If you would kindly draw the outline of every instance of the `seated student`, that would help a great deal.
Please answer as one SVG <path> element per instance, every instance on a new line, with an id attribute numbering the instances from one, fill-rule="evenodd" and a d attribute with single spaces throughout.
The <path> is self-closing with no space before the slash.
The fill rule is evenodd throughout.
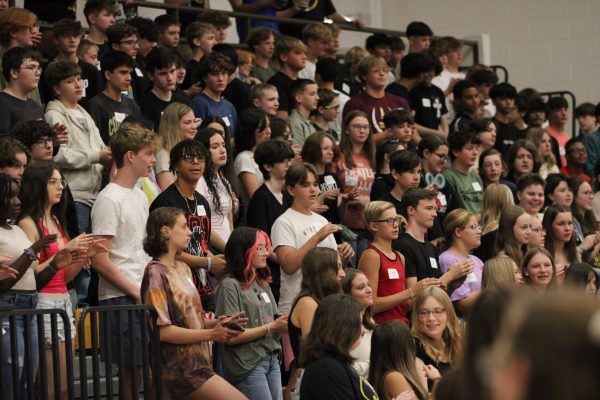
<path id="1" fill-rule="evenodd" d="M 230 60 L 222 54 L 212 53 L 203 58 L 199 66 L 197 76 L 205 85 L 204 90 L 192 100 L 192 107 L 197 118 L 205 118 L 210 115 L 220 116 L 224 120 L 228 127 L 230 132 L 236 132 L 238 115 L 233 104 L 226 100 L 221 98 L 222 93 L 226 88 L 230 71 L 234 68 Z"/>
<path id="2" fill-rule="evenodd" d="M 579 105 L 575 108 L 574 112 L 574 116 L 579 126 L 579 136 L 586 136 L 592 134 L 598 130 L 598 122 L 595 115 L 595 105 L 591 103 L 587 102 Z"/>
<path id="3" fill-rule="evenodd" d="M 7 137 L 2 137 L 0 140 L 0 173 L 8 176 L 19 184 L 20 184 L 25 168 L 30 161 L 31 157 L 30 151 L 19 140 Z"/>
<path id="4" fill-rule="evenodd" d="M 544 180 L 537 174 L 523 174 L 518 180 L 516 184 L 517 188 L 517 193 L 518 205 L 526 211 L 530 215 L 536 217 L 541 220 L 543 216 L 540 212 L 544 205 Z"/>
<path id="5" fill-rule="evenodd" d="M 335 59 L 327 58 L 321 58 L 316 65 L 315 80 L 319 88 L 333 91 L 337 96 L 339 105 L 336 119 L 328 124 L 329 129 L 333 129 L 337 132 L 341 132 L 342 118 L 342 111 L 346 103 L 350 98 L 348 95 L 340 91 L 335 88 L 335 82 L 339 74 L 340 65 Z"/>
<path id="6" fill-rule="evenodd" d="M 100 70 L 100 62 L 98 58 L 98 45 L 97 45 L 84 39 L 80 41 L 80 45 L 78 46 L 76 54 L 79 60 L 85 62 L 94 66 L 98 70 Z"/>
<path id="7" fill-rule="evenodd" d="M 53 43 L 58 52 L 52 61 L 70 61 L 77 64 L 81 70 L 82 90 L 82 97 L 79 103 L 83 106 L 94 96 L 100 91 L 100 75 L 96 66 L 79 59 L 77 55 L 77 51 L 84 33 L 83 29 L 80 22 L 70 19 L 61 19 L 54 24 L 52 29 Z M 43 69 L 39 84 L 40 95 L 44 104 L 54 99 L 54 92 L 46 83 L 46 70 Z M 44 68 L 49 64 L 47 63 Z"/>
<path id="8" fill-rule="evenodd" d="M 273 85 L 266 83 L 262 83 L 252 87 L 251 96 L 252 103 L 254 107 L 261 109 L 270 116 L 272 117 L 276 116 L 279 106 L 279 96 L 277 88 Z"/>
<path id="9" fill-rule="evenodd" d="M 503 154 L 506 154 L 508 150 L 513 144 L 517 140 L 521 138 L 521 133 L 511 120 L 511 113 L 515 106 L 515 99 L 517 95 L 516 89 L 513 85 L 506 83 L 499 83 L 491 88 L 489 94 L 496 109 L 496 113 L 493 119 L 496 126 L 496 131 L 497 137 L 494 147 Z"/>
<path id="10" fill-rule="evenodd" d="M 389 65 L 391 58 L 391 39 L 388 35 L 382 34 L 373 34 L 366 38 L 365 45 L 366 50 L 372 55 L 381 58 Z M 388 70 L 387 75 L 387 84 L 394 82 L 395 78 L 393 72 L 390 70 Z"/>
<path id="11" fill-rule="evenodd" d="M 433 33 L 432 29 L 425 23 L 420 21 L 412 21 L 407 25 L 406 32 L 409 44 L 409 53 L 419 53 L 425 50 L 429 49 L 430 44 Z"/>
<path id="12" fill-rule="evenodd" d="M 123 95 L 123 92 L 128 90 L 131 82 L 131 74 L 135 66 L 133 59 L 126 54 L 120 51 L 110 51 L 103 58 L 101 65 L 101 71 L 106 83 L 104 90 L 92 98 L 87 105 L 87 110 L 92 117 L 96 125 L 105 144 L 108 145 L 112 136 L 117 130 L 119 126 L 128 115 L 140 116 L 140 110 L 138 104 L 133 100 Z"/>
<path id="13" fill-rule="evenodd" d="M 281 268 L 281 280 L 280 299 L 278 304 L 280 313 L 289 312 L 294 300 L 300 292 L 301 280 L 301 262 L 305 254 L 314 247 L 326 247 L 339 251 L 343 266 L 355 254 L 348 243 L 337 245 L 333 234 L 343 229 L 338 225 L 328 223 L 323 217 L 311 211 L 314 205 L 318 188 L 317 172 L 310 164 L 298 163 L 289 167 L 285 179 L 286 190 L 293 199 L 291 206 L 273 223 L 272 232 L 273 248 L 277 257 L 277 261 Z"/>
<path id="14" fill-rule="evenodd" d="M 316 82 L 306 79 L 298 78 L 290 87 L 290 93 L 294 102 L 291 112 L 288 119 L 288 123 L 293 133 L 293 143 L 297 145 L 302 146 L 308 137 L 317 130 L 311 123 L 310 116 L 311 112 L 317 109 L 319 98 Z"/>
<path id="15" fill-rule="evenodd" d="M 237 67 L 235 76 L 239 79 L 244 83 L 251 86 L 262 83 L 256 78 L 252 75 L 252 71 L 254 63 L 254 54 L 248 50 L 243 48 L 238 48 L 236 51 L 238 58 Z"/>
<path id="16" fill-rule="evenodd" d="M 84 7 L 83 12 L 89 27 L 89 34 L 86 38 L 88 41 L 97 45 L 99 49 L 98 54 L 98 58 L 101 59 L 109 52 L 110 48 L 107 42 L 107 29 L 114 24 L 116 20 L 115 16 L 117 12 L 113 1 L 109 0 L 87 0 Z"/>
<path id="17" fill-rule="evenodd" d="M 425 53 L 411 53 L 404 56 L 400 62 L 401 67 L 399 78 L 395 81 L 386 86 L 385 91 L 403 98 L 411 104 L 410 91 L 420 84 L 422 80 L 422 75 L 425 68 Z"/>
<path id="18" fill-rule="evenodd" d="M 192 22 L 186 30 L 186 41 L 192 51 L 192 56 L 187 63 L 186 68 L 186 76 L 180 88 L 191 98 L 195 97 L 201 90 L 201 83 L 197 79 L 197 72 L 199 63 L 204 56 L 211 53 L 213 47 L 216 43 L 215 35 L 216 31 L 215 27 L 211 24 L 198 22 Z"/>
<path id="19" fill-rule="evenodd" d="M 252 70 L 252 76 L 258 78 L 262 83 L 266 83 L 277 72 L 271 65 L 271 61 L 274 53 L 275 45 L 275 33 L 272 29 L 262 26 L 253 28 L 249 32 L 246 41 L 246 43 L 255 56 L 254 66 Z"/>
<path id="20" fill-rule="evenodd" d="M 440 88 L 444 92 L 447 97 L 453 93 L 453 86 L 461 80 L 465 80 L 465 74 L 462 72 L 458 72 L 463 60 L 462 45 L 461 41 L 453 37 L 448 36 L 443 38 L 447 49 L 446 55 L 446 61 L 442 73 L 433 79 L 433 84 Z"/>
<path id="21" fill-rule="evenodd" d="M 215 26 L 216 32 L 215 39 L 216 37 L 217 44 L 224 44 L 227 38 L 228 30 L 232 24 L 229 17 L 225 14 L 218 10 L 206 9 L 197 14 L 197 21 L 205 23 L 211 23 Z"/>
<path id="22" fill-rule="evenodd" d="M 154 48 L 148 55 L 146 59 L 146 69 L 148 77 L 151 82 L 151 89 L 145 94 L 143 98 L 137 100 L 142 115 L 151 120 L 156 126 L 160 126 L 162 116 L 166 108 L 171 104 L 176 102 L 191 106 L 190 99 L 176 91 L 176 65 L 177 59 L 175 53 L 169 50 L 162 48 Z"/>
<path id="23" fill-rule="evenodd" d="M 8 135 L 10 128 L 18 122 L 36 119 L 42 119 L 43 115 L 43 110 L 37 103 L 27 97 L 29 93 L 37 89 L 42 69 L 40 62 L 40 55 L 32 50 L 21 47 L 14 47 L 5 52 L 2 57 L 2 73 L 8 84 L 0 93 L 0 137 Z"/>
<path id="24" fill-rule="evenodd" d="M 149 52 L 157 45 L 158 35 L 158 30 L 156 24 L 150 18 L 143 18 L 138 16 L 126 20 L 125 23 L 132 26 L 136 29 L 138 42 L 138 51 L 136 59 L 136 62 L 140 68 L 144 68 L 145 59 Z"/>
<path id="25" fill-rule="evenodd" d="M 362 47 L 358 46 L 354 46 L 347 51 L 344 57 L 344 63 L 339 68 L 339 75 L 335 81 L 335 88 L 348 96 L 352 97 L 363 91 L 363 84 L 358 74 L 358 66 L 360 62 L 370 54 Z"/>
<path id="26" fill-rule="evenodd" d="M 277 88 L 279 96 L 279 108 L 277 112 L 277 116 L 286 120 L 294 105 L 294 101 L 290 91 L 292 83 L 298 78 L 298 73 L 304 68 L 306 59 L 306 47 L 303 42 L 296 38 L 285 36 L 280 36 L 277 41 L 275 46 L 274 55 L 275 62 L 278 63 L 280 70 L 266 82 L 273 85 Z"/>
<path id="27" fill-rule="evenodd" d="M 337 118 L 340 113 L 339 95 L 335 92 L 331 90 L 319 88 L 317 93 L 319 98 L 317 108 L 311 112 L 312 120 L 312 125 L 319 131 L 324 131 L 333 136 L 339 142 L 339 131 L 331 128 L 331 126 L 337 124 Z"/>
<path id="28" fill-rule="evenodd" d="M 459 131 L 449 135 L 449 152 L 452 162 L 451 167 L 443 171 L 444 178 L 453 184 L 460 196 L 463 207 L 475 214 L 480 214 L 483 197 L 483 183 L 480 176 L 476 173 L 470 171 L 476 160 L 478 152 L 477 147 L 478 143 L 478 139 L 468 132 Z"/>
<path id="29" fill-rule="evenodd" d="M 473 82 L 466 80 L 462 80 L 455 84 L 453 88 L 453 94 L 454 98 L 453 103 L 455 114 L 454 120 L 450 123 L 449 133 L 450 135 L 455 132 L 468 130 L 470 122 L 474 119 L 478 117 L 478 110 L 480 103 L 479 93 L 477 87 Z"/>
<path id="30" fill-rule="evenodd" d="M 474 64 L 468 71 L 465 79 L 473 81 L 478 87 L 480 95 L 483 97 L 484 106 L 484 118 L 492 118 L 496 113 L 496 108 L 490 98 L 490 91 L 492 87 L 498 83 L 498 76 L 490 67 L 480 64 Z M 521 118 L 519 112 L 510 114 L 512 118 L 516 117 L 519 114 L 517 118 Z M 523 106 L 526 110 L 526 102 L 522 97 L 518 97 L 523 100 Z M 517 104 L 517 99 L 515 99 L 515 104 Z M 522 120 L 524 125 L 526 126 L 525 122 Z"/>
<path id="31" fill-rule="evenodd" d="M 507 157 L 508 169 L 508 173 L 505 180 L 515 184 L 520 176 L 527 173 L 538 173 L 540 165 L 538 157 L 536 157 L 537 151 L 533 144 L 525 139 L 517 139 L 513 145 L 509 148 Z"/>
<path id="32" fill-rule="evenodd" d="M 377 144 L 376 157 L 376 171 L 375 178 L 371 190 L 370 199 L 371 201 L 380 200 L 391 191 L 394 186 L 394 179 L 392 176 L 390 168 L 390 156 L 397 151 L 404 150 L 404 146 L 400 144 L 398 139 L 393 137 Z"/>
<path id="33" fill-rule="evenodd" d="M 415 122 L 413 116 L 409 111 L 399 109 L 390 111 L 384 116 L 383 121 L 386 136 L 398 139 L 399 143 L 404 149 L 408 149 L 409 147 L 413 147 L 413 133 L 415 126 Z"/>
<path id="34" fill-rule="evenodd" d="M 569 106 L 567 100 L 561 96 L 549 98 L 547 105 L 549 110 L 548 119 L 548 125 L 545 129 L 558 143 L 558 149 L 561 162 L 560 167 L 565 166 L 567 161 L 565 148 L 566 144 L 570 137 L 565 131 L 565 126 L 568 120 L 568 112 Z"/>
<path id="35" fill-rule="evenodd" d="M 130 97 L 139 102 L 144 99 L 147 92 L 152 84 L 145 75 L 145 65 L 138 62 L 139 44 L 138 34 L 135 28 L 128 24 L 122 23 L 118 23 L 107 29 L 107 41 L 111 50 L 122 51 L 131 57 L 135 63 L 135 67 L 132 73 L 131 89 L 128 92 Z"/>
<path id="36" fill-rule="evenodd" d="M 302 70 L 298 72 L 298 78 L 305 79 L 315 80 L 316 63 L 318 58 L 322 56 L 327 48 L 333 40 L 332 32 L 324 23 L 312 23 L 303 27 L 302 32 L 302 40 L 306 46 L 306 58 L 305 66 Z"/>
<path id="37" fill-rule="evenodd" d="M 580 178 L 589 183 L 591 182 L 591 177 L 584 172 L 588 157 L 587 151 L 583 137 L 579 136 L 571 139 L 565 144 L 566 158 L 567 164 L 560 169 L 560 173 L 567 175 L 567 176 Z"/>
<path id="38" fill-rule="evenodd" d="M 600 158 L 600 129 L 593 133 L 588 135 L 584 135 L 584 141 L 588 155 L 588 159 L 586 164 L 585 171 L 589 176 L 595 176 L 594 171 L 596 164 Z M 595 108 L 594 112 L 598 121 L 600 121 L 600 102 Z"/>
<path id="39" fill-rule="evenodd" d="M 373 137 L 376 143 L 390 137 L 384 133 L 383 118 L 388 111 L 399 108 L 409 111 L 411 110 L 407 101 L 401 98 L 385 92 L 386 80 L 386 75 L 389 69 L 386 62 L 381 58 L 374 56 L 368 56 L 360 62 L 358 69 L 358 73 L 361 80 L 365 85 L 365 91 L 351 98 L 346 104 L 343 110 L 344 119 L 352 110 L 359 110 L 363 112 L 368 116 L 369 124 L 373 133 Z"/>
<path id="40" fill-rule="evenodd" d="M 228 82 L 225 89 L 222 94 L 223 98 L 233 104 L 238 115 L 246 109 L 252 107 L 251 94 L 251 86 L 235 76 L 236 67 L 239 63 L 237 52 L 233 46 L 228 44 L 218 43 L 213 48 L 213 53 L 220 53 L 230 60 L 231 66 L 228 72 Z"/>
<path id="41" fill-rule="evenodd" d="M 181 25 L 177 18 L 169 14 L 158 15 L 154 20 L 158 31 L 157 47 L 161 47 L 172 51 L 176 51 L 180 41 Z"/>
<path id="42" fill-rule="evenodd" d="M 400 214 L 406 221 L 406 227 L 404 232 L 399 234 L 398 238 L 393 244 L 393 249 L 399 251 L 405 258 L 406 287 L 410 288 L 415 286 L 417 282 L 427 278 L 438 278 L 450 293 L 463 282 L 465 277 L 472 271 L 473 266 L 470 260 L 459 261 L 450 267 L 443 275 L 439 268 L 437 252 L 434 245 L 427 240 L 427 232 L 433 225 L 436 214 L 436 193 L 425 189 L 417 188 L 412 188 L 405 191 L 401 204 Z"/>

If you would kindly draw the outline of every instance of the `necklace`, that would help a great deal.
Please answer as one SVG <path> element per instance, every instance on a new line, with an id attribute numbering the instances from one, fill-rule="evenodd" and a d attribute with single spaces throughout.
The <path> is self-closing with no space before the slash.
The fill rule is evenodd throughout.
<path id="1" fill-rule="evenodd" d="M 197 211 L 196 207 L 197 203 L 196 195 L 195 194 L 195 190 L 193 194 L 194 200 L 193 198 L 194 203 L 194 207 L 190 210 L 189 201 L 190 199 L 183 195 L 179 188 L 177 184 L 175 182 L 175 186 L 178 192 L 185 201 L 186 207 L 189 213 L 188 215 L 196 215 Z"/>

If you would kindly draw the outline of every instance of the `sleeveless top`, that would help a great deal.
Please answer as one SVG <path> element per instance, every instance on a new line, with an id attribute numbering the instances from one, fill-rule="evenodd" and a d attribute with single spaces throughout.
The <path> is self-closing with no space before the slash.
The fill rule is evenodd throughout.
<path id="1" fill-rule="evenodd" d="M 377 252 L 380 258 L 380 264 L 378 285 L 377 294 L 378 297 L 386 297 L 401 292 L 405 290 L 405 268 L 401 260 L 400 254 L 396 251 L 393 252 L 397 257 L 393 260 L 389 258 L 371 243 L 368 248 Z M 391 320 L 397 319 L 409 324 L 404 305 L 400 304 L 391 309 L 374 315 L 374 320 L 379 324 Z"/>
<path id="2" fill-rule="evenodd" d="M 65 293 L 68 291 L 66 282 L 64 269 L 60 269 L 52 278 L 45 287 L 38 291 L 41 293 Z M 46 246 L 46 248 L 39 253 L 39 264 L 41 264 L 55 255 L 60 249 L 57 242 L 53 242 Z M 43 237 L 52 233 L 48 229 L 44 224 L 41 218 L 37 221 Z M 67 245 L 69 241 L 65 234 L 66 233 L 55 218 L 55 222 L 62 237 L 64 245 Z"/>
<path id="3" fill-rule="evenodd" d="M 305 295 L 297 298 L 292 306 L 288 315 L 291 316 L 288 320 L 288 333 L 293 354 L 295 359 L 299 359 L 300 353 L 300 341 L 302 334 L 301 329 L 293 324 L 291 317 L 299 300 L 304 297 L 313 297 L 309 295 Z"/>

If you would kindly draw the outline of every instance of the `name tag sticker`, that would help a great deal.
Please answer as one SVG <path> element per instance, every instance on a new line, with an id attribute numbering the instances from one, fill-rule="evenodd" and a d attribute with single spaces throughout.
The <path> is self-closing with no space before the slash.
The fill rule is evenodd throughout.
<path id="1" fill-rule="evenodd" d="M 470 272 L 466 277 L 465 281 L 466 283 L 477 282 L 477 278 L 474 272 Z"/>
<path id="2" fill-rule="evenodd" d="M 261 295 L 262 299 L 266 302 L 264 303 L 270 304 L 271 302 L 270 298 L 266 292 L 262 292 Z"/>
<path id="3" fill-rule="evenodd" d="M 390 268 L 386 271 L 388 271 L 388 276 L 390 280 L 394 280 L 399 279 L 399 274 L 397 270 L 392 268 Z"/>
<path id="4" fill-rule="evenodd" d="M 422 103 L 423 107 L 430 108 L 431 106 L 431 100 L 428 98 L 422 98 Z"/>
<path id="5" fill-rule="evenodd" d="M 138 77 L 143 77 L 143 73 L 142 72 L 139 68 L 135 68 L 135 72 Z"/>
<path id="6" fill-rule="evenodd" d="M 438 269 L 438 267 L 436 259 L 432 257 L 430 257 L 429 260 L 430 260 L 430 264 L 433 269 Z"/>
<path id="7" fill-rule="evenodd" d="M 560 156 L 564 156 L 566 155 L 566 151 L 564 147 L 559 147 L 559 152 Z"/>
<path id="8" fill-rule="evenodd" d="M 437 197 L 440 203 L 444 208 L 447 204 L 446 196 L 441 192 L 438 192 L 438 196 Z"/>
<path id="9" fill-rule="evenodd" d="M 206 216 L 206 211 L 204 206 L 202 205 L 197 205 L 197 215 L 200 216 Z"/>
<path id="10" fill-rule="evenodd" d="M 222 118 L 225 123 L 229 128 L 231 125 L 229 118 L 227 116 L 223 116 Z"/>
<path id="11" fill-rule="evenodd" d="M 350 88 L 348 84 L 344 83 L 342 85 L 342 91 L 346 93 L 346 94 L 350 94 Z"/>
<path id="12" fill-rule="evenodd" d="M 480 182 L 472 182 L 472 186 L 474 190 L 480 192 L 478 191 L 482 191 L 482 188 L 480 184 L 478 183 Z"/>
<path id="13" fill-rule="evenodd" d="M 115 119 L 120 123 L 127 117 L 127 114 L 120 112 L 115 112 L 114 115 Z"/>
<path id="14" fill-rule="evenodd" d="M 346 186 L 358 186 L 358 176 L 354 175 L 346 175 L 345 180 Z"/>

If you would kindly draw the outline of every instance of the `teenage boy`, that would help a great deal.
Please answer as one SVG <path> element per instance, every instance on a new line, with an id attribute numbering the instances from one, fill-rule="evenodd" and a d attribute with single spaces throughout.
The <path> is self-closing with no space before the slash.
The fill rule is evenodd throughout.
<path id="1" fill-rule="evenodd" d="M 595 115 L 595 106 L 591 103 L 587 102 L 579 105 L 575 108 L 574 112 L 574 116 L 579 126 L 579 136 L 585 136 L 593 133 L 598 130 L 598 122 Z"/>
<path id="2" fill-rule="evenodd" d="M 591 134 L 584 136 L 584 141 L 588 155 L 588 160 L 586 164 L 585 172 L 590 176 L 595 176 L 594 168 L 595 170 L 595 165 L 600 158 L 600 129 L 595 132 Z M 600 102 L 594 107 L 594 114 L 597 120 L 600 121 Z"/>
<path id="3" fill-rule="evenodd" d="M 215 35 L 216 31 L 215 27 L 211 24 L 199 22 L 194 22 L 187 27 L 186 32 L 186 40 L 192 51 L 192 57 L 188 62 L 186 68 L 186 75 L 180 89 L 188 91 L 191 98 L 195 97 L 201 90 L 201 85 L 196 76 L 200 60 L 206 55 L 211 53 L 213 47 L 216 43 Z"/>
<path id="4" fill-rule="evenodd" d="M 158 30 L 158 37 L 157 46 L 175 51 L 179 45 L 181 29 L 179 21 L 174 16 L 167 14 L 157 16 L 154 21 Z"/>
<path id="5" fill-rule="evenodd" d="M 216 32 L 216 42 L 219 44 L 223 44 L 226 42 L 228 30 L 232 24 L 230 18 L 225 14 L 217 10 L 209 10 L 211 9 L 200 12 L 197 16 L 197 21 L 214 25 Z"/>
<path id="6" fill-rule="evenodd" d="M 484 118 L 492 118 L 496 113 L 496 109 L 490 98 L 490 91 L 492 87 L 498 83 L 498 76 L 490 67 L 479 65 L 471 68 L 467 77 L 467 79 L 471 80 L 477 85 L 484 102 Z"/>
<path id="7" fill-rule="evenodd" d="M 515 87 L 508 83 L 503 82 L 492 87 L 489 94 L 496 109 L 496 113 L 493 119 L 496 126 L 497 134 L 496 141 L 494 147 L 503 154 L 507 154 L 509 149 L 515 141 L 521 138 L 519 129 L 511 121 L 510 116 L 515 107 L 515 101 L 517 94 Z"/>
<path id="8" fill-rule="evenodd" d="M 331 31 L 327 26 L 322 23 L 314 23 L 305 26 L 302 31 L 302 39 L 306 46 L 306 55 L 307 57 L 304 68 L 298 72 L 298 78 L 314 80 L 315 76 L 316 65 L 317 59 L 323 55 L 333 39 Z"/>
<path id="9" fill-rule="evenodd" d="M 391 59 L 391 39 L 389 36 L 382 34 L 373 34 L 366 39 L 365 46 L 366 50 L 371 54 L 375 56 L 383 58 L 389 66 Z M 387 83 L 389 84 L 395 81 L 395 77 L 390 67 L 387 74 Z"/>
<path id="10" fill-rule="evenodd" d="M 453 89 L 454 97 L 454 107 L 456 115 L 450 125 L 449 134 L 451 135 L 456 132 L 468 130 L 471 121 L 477 117 L 478 110 L 480 103 L 480 96 L 476 84 L 468 80 L 462 80 L 455 84 Z"/>
<path id="11" fill-rule="evenodd" d="M 307 138 L 316 131 L 310 120 L 310 115 L 312 111 L 316 110 L 319 98 L 317 85 L 314 81 L 306 79 L 298 79 L 293 84 L 291 88 L 291 92 L 294 98 L 295 106 L 288 119 L 288 123 L 293 134 L 293 144 L 303 146 Z"/>
<path id="12" fill-rule="evenodd" d="M 43 115 L 42 108 L 34 101 L 28 98 L 28 94 L 38 88 L 38 84 L 41 76 L 42 68 L 40 64 L 40 56 L 37 52 L 21 47 L 13 47 L 5 52 L 2 58 L 3 75 L 8 84 L 0 93 L 0 137 L 8 134 L 12 126 L 18 122 L 35 119 L 41 119 Z"/>
<path id="13" fill-rule="evenodd" d="M 410 107 L 407 101 L 400 97 L 385 92 L 385 88 L 387 84 L 387 75 L 389 68 L 385 60 L 379 57 L 370 55 L 363 59 L 358 66 L 358 73 L 361 80 L 365 85 L 365 90 L 361 93 L 350 98 L 343 110 L 343 118 L 354 110 L 359 110 L 364 112 L 369 117 L 369 121 L 374 140 L 379 142 L 388 138 L 384 131 L 383 118 L 388 111 L 395 109 L 402 109 L 410 111 Z"/>
<path id="14" fill-rule="evenodd" d="M 402 145 L 404 149 L 408 149 L 410 147 L 415 127 L 414 119 L 411 113 L 405 110 L 393 110 L 385 114 L 383 121 L 385 126 L 385 135 L 391 137 L 398 139 L 398 143 Z"/>
<path id="15" fill-rule="evenodd" d="M 87 110 L 95 122 L 100 132 L 101 137 L 106 145 L 110 142 L 110 138 L 117 130 L 119 126 L 128 115 L 140 115 L 140 110 L 137 103 L 123 94 L 129 89 L 131 82 L 131 74 L 135 67 L 133 59 L 126 54 L 120 51 L 111 51 L 105 55 L 101 67 L 101 71 L 106 83 L 105 89 L 89 101 Z"/>
<path id="16" fill-rule="evenodd" d="M 107 42 L 107 30 L 110 26 L 114 25 L 116 20 L 115 17 L 116 11 L 114 1 L 110 0 L 88 0 L 85 5 L 83 12 L 89 27 L 89 34 L 85 39 L 99 46 L 99 51 L 98 55 L 101 60 L 110 49 Z"/>
<path id="17" fill-rule="evenodd" d="M 279 107 L 277 116 L 283 119 L 287 119 L 293 105 L 294 100 L 290 92 L 290 88 L 292 84 L 298 77 L 298 72 L 304 68 L 306 59 L 306 47 L 303 42 L 298 39 L 287 36 L 280 36 L 276 44 L 274 54 L 275 60 L 279 63 L 280 69 L 277 73 L 270 78 L 267 83 L 274 85 L 277 89 L 279 94 Z"/>
<path id="18" fill-rule="evenodd" d="M 548 121 L 549 125 L 545 128 L 546 132 L 558 142 L 558 148 L 561 162 L 561 166 L 566 165 L 566 153 L 565 146 L 570 137 L 565 131 L 565 126 L 568 120 L 568 110 L 569 106 L 567 100 L 561 96 L 557 96 L 549 99 L 547 103 L 549 110 Z"/>
<path id="19" fill-rule="evenodd" d="M 560 169 L 560 173 L 570 177 L 579 178 L 591 183 L 590 176 L 583 172 L 587 162 L 588 156 L 586 148 L 582 137 L 576 137 L 569 140 L 565 146 L 566 154 L 567 164 Z"/>
<path id="20" fill-rule="evenodd" d="M 149 52 L 157 45 L 158 37 L 158 30 L 156 24 L 149 18 L 135 17 L 128 20 L 125 23 L 132 26 L 136 29 L 138 37 L 138 53 L 136 59 L 137 64 L 143 67 L 144 65 L 144 61 Z"/>
<path id="21" fill-rule="evenodd" d="M 405 230 L 393 244 L 393 248 L 405 256 L 406 276 L 406 287 L 425 286 L 435 285 L 436 286 L 447 287 L 449 292 L 463 283 L 464 279 L 473 269 L 473 262 L 468 259 L 455 263 L 443 276 L 439 267 L 436 247 L 427 239 L 427 232 L 433 225 L 436 218 L 436 193 L 422 188 L 412 188 L 405 191 L 401 204 L 401 214 L 407 222 Z"/>
<path id="22" fill-rule="evenodd" d="M 323 131 L 329 133 L 334 138 L 336 142 L 339 142 L 340 138 L 339 134 L 340 130 L 337 126 L 337 118 L 340 113 L 339 95 L 334 91 L 327 89 L 319 88 L 317 93 L 319 98 L 317 107 L 311 114 L 313 127 L 314 126 L 317 131 Z"/>
<path id="23" fill-rule="evenodd" d="M 84 33 L 83 29 L 79 21 L 68 19 L 61 19 L 54 24 L 52 29 L 53 43 L 57 51 L 57 56 L 51 61 L 68 61 L 76 63 L 81 70 L 82 90 L 81 105 L 85 106 L 89 100 L 100 91 L 100 75 L 98 69 L 93 65 L 79 59 L 77 55 L 77 51 Z M 52 88 L 48 87 L 45 76 L 46 72 L 44 68 L 39 85 L 40 95 L 44 104 L 54 99 Z"/>
<path id="24" fill-rule="evenodd" d="M 31 155 L 28 149 L 19 141 L 15 139 L 7 137 L 2 137 L 0 140 L 0 173 L 8 175 L 20 185 L 25 168 L 30 161 Z"/>
<path id="25" fill-rule="evenodd" d="M 227 100 L 220 98 L 227 85 L 229 76 L 234 69 L 233 65 L 229 59 L 223 55 L 218 53 L 211 53 L 203 58 L 199 66 L 198 72 L 198 76 L 205 86 L 202 92 L 195 97 L 192 101 L 192 105 L 196 118 L 205 118 L 212 115 L 220 116 L 225 122 L 232 136 L 235 135 L 237 127 L 237 113 L 232 103 Z"/>
<path id="26" fill-rule="evenodd" d="M 431 43 L 431 39 L 433 35 L 433 31 L 426 23 L 418 21 L 413 21 L 407 25 L 406 31 L 406 35 L 408 39 L 409 45 L 409 53 L 418 53 L 428 49 Z"/>
<path id="27" fill-rule="evenodd" d="M 171 103 L 177 102 L 192 105 L 188 97 L 176 91 L 176 63 L 177 59 L 175 53 L 169 50 L 157 47 L 148 54 L 146 61 L 147 76 L 152 83 L 152 88 L 138 102 L 142 115 L 149 119 L 153 122 L 155 127 L 159 127 L 163 111 Z"/>
<path id="28" fill-rule="evenodd" d="M 478 155 L 478 151 L 477 147 L 479 143 L 477 138 L 467 131 L 458 131 L 448 136 L 449 152 L 452 163 L 451 167 L 446 169 L 442 173 L 446 179 L 456 188 L 462 201 L 463 208 L 475 214 L 480 214 L 483 201 L 483 183 L 479 174 L 470 171 L 471 167 L 475 164 Z"/>
<path id="29" fill-rule="evenodd" d="M 250 31 L 246 43 L 255 56 L 254 67 L 252 71 L 252 76 L 258 78 L 261 82 L 266 83 L 277 71 L 271 66 L 271 62 L 275 48 L 275 33 L 272 29 L 262 26 L 253 28 Z"/>
<path id="30" fill-rule="evenodd" d="M 399 79 L 386 86 L 385 91 L 394 95 L 404 98 L 407 102 L 411 103 L 410 95 L 410 91 L 422 82 L 422 76 L 425 69 L 425 56 L 423 52 L 419 53 L 411 53 L 403 57 L 400 63 L 401 66 Z"/>
<path id="31" fill-rule="evenodd" d="M 254 107 L 262 109 L 266 113 L 271 117 L 276 116 L 279 106 L 279 95 L 276 87 L 273 85 L 267 83 L 264 83 L 253 86 L 251 92 L 251 100 Z"/>
<path id="32" fill-rule="evenodd" d="M 252 107 L 251 96 L 251 90 L 250 85 L 246 83 L 236 76 L 236 66 L 239 65 L 239 60 L 237 51 L 232 45 L 220 43 L 217 43 L 213 48 L 213 52 L 222 54 L 229 60 L 231 67 L 229 71 L 228 82 L 221 96 L 234 105 L 237 113 L 239 115 L 246 109 Z"/>
<path id="33" fill-rule="evenodd" d="M 145 228 L 149 213 L 148 201 L 144 194 L 136 185 L 137 180 L 148 175 L 154 165 L 157 140 L 155 133 L 133 124 L 125 123 L 120 126 L 118 130 L 111 138 L 111 148 L 118 171 L 112 181 L 100 192 L 92 209 L 92 220 L 93 234 L 103 239 L 103 243 L 109 252 L 99 253 L 92 258 L 92 266 L 100 275 L 98 291 L 99 306 L 132 305 L 141 303 L 140 289 L 145 267 L 150 260 L 143 248 Z M 105 355 L 108 348 L 111 348 L 112 360 L 118 360 L 121 356 L 125 361 L 123 393 L 130 393 L 138 388 L 132 387 L 132 378 L 141 372 L 142 360 L 142 348 L 141 331 L 146 324 L 141 313 L 134 313 L 134 325 L 130 326 L 126 315 L 115 312 L 100 319 L 101 327 L 109 322 L 105 318 L 110 318 L 110 331 L 108 336 L 101 335 L 101 355 Z M 132 348 L 129 337 L 130 329 L 134 329 Z M 115 345 L 121 341 L 122 347 Z M 139 386 L 140 379 L 136 379 Z"/>
<path id="34" fill-rule="evenodd" d="M 453 86 L 459 81 L 465 79 L 465 73 L 459 72 L 459 68 L 463 61 L 462 50 L 462 43 L 456 38 L 448 36 L 443 38 L 445 49 L 446 50 L 445 57 L 446 61 L 442 73 L 433 79 L 433 84 L 439 87 L 444 92 L 447 97 L 453 93 Z"/>
<path id="35" fill-rule="evenodd" d="M 421 172 L 421 161 L 418 155 L 412 151 L 403 150 L 393 152 L 389 157 L 389 162 L 391 175 L 394 181 L 394 185 L 391 191 L 383 196 L 380 200 L 390 202 L 395 206 L 398 213 L 400 214 L 400 206 L 404 192 L 410 188 L 415 188 L 419 187 Z"/>

